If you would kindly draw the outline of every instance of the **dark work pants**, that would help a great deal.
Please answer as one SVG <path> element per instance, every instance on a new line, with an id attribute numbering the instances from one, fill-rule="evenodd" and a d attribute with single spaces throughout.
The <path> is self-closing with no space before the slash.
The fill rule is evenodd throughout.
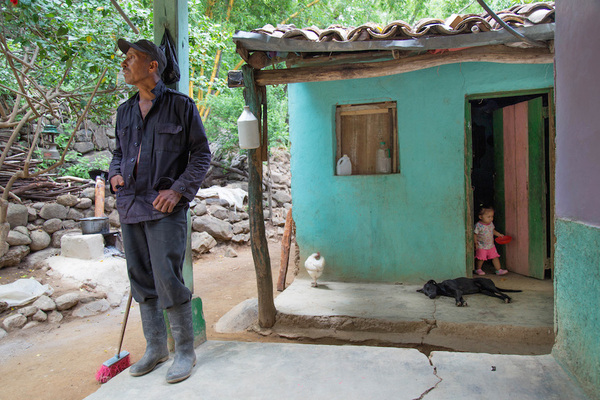
<path id="1" fill-rule="evenodd" d="M 187 241 L 187 223 L 186 210 L 183 209 L 158 220 L 148 221 L 132 224 L 121 224 L 123 242 L 133 297 L 139 304 L 157 298 L 162 309 L 166 309 L 183 304 L 191 300 L 191 291 L 184 285 L 182 271 Z"/>

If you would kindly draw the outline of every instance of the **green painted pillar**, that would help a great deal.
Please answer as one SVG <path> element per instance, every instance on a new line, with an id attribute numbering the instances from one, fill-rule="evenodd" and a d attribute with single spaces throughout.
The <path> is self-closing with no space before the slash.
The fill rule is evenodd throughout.
<path id="1" fill-rule="evenodd" d="M 154 14 L 154 42 L 160 45 L 164 32 L 164 27 L 168 28 L 177 46 L 177 54 L 181 77 L 179 82 L 171 87 L 187 95 L 189 94 L 189 44 L 188 21 L 188 0 L 154 0 L 153 4 Z"/>
<path id="2" fill-rule="evenodd" d="M 154 16 L 154 42 L 160 44 L 163 36 L 165 27 L 168 28 L 176 44 L 178 62 L 180 70 L 180 81 L 170 87 L 187 95 L 189 94 L 189 44 L 188 21 L 188 0 L 154 0 L 153 4 Z M 194 345 L 196 346 L 206 341 L 206 326 L 202 308 L 202 302 L 199 297 L 193 296 L 192 301 L 193 324 L 194 330 Z M 186 286 L 194 293 L 193 282 L 193 261 L 191 247 L 191 213 L 188 209 L 187 219 L 188 223 L 188 230 L 186 251 L 183 269 L 183 275 Z M 173 351 L 174 345 L 166 312 L 165 319 L 167 323 L 169 338 L 169 348 Z"/>

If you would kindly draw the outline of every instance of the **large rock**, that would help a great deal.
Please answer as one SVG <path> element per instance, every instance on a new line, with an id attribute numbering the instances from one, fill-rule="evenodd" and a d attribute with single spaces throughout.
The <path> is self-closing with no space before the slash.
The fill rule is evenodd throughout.
<path id="1" fill-rule="evenodd" d="M 84 218 L 84 214 L 80 211 L 75 208 L 70 208 L 67 215 L 67 219 L 74 220 L 79 220 L 83 218 Z"/>
<path id="2" fill-rule="evenodd" d="M 48 258 L 53 257 L 60 254 L 60 250 L 51 247 L 47 247 L 47 248 L 35 251 L 33 251 L 24 258 L 21 262 L 19 266 L 20 268 L 33 270 L 37 269 L 41 269 L 48 266 Z"/>
<path id="3" fill-rule="evenodd" d="M 12 246 L 28 245 L 30 244 L 32 240 L 30 239 L 29 235 L 24 234 L 16 230 L 11 230 L 8 235 L 7 239 L 6 240 L 9 245 Z"/>
<path id="4" fill-rule="evenodd" d="M 39 310 L 46 311 L 51 311 L 56 310 L 57 307 L 55 302 L 48 296 L 44 295 L 41 295 L 32 305 L 32 306 L 38 308 Z"/>
<path id="5" fill-rule="evenodd" d="M 71 219 L 67 219 L 62 221 L 62 227 L 64 230 L 79 229 L 80 227 L 80 223 Z"/>
<path id="6" fill-rule="evenodd" d="M 118 211 L 115 208 L 108 216 L 110 225 L 118 228 L 121 226 L 120 221 L 120 219 Z"/>
<path id="7" fill-rule="evenodd" d="M 15 266 L 19 264 L 23 258 L 29 254 L 30 250 L 29 246 L 22 245 L 24 246 L 11 246 L 4 256 L 0 258 L 0 268 L 12 266 Z"/>
<path id="8" fill-rule="evenodd" d="M 110 303 L 105 299 L 99 300 L 84 304 L 81 304 L 75 308 L 72 315 L 81 318 L 85 318 L 103 313 L 110 309 Z"/>
<path id="9" fill-rule="evenodd" d="M 28 222 L 29 214 L 27 207 L 23 205 L 19 204 L 9 203 L 7 213 L 7 217 L 6 222 L 10 223 L 10 228 L 13 229 L 18 226 L 26 226 Z"/>
<path id="10" fill-rule="evenodd" d="M 229 211 L 228 216 L 228 218 L 229 222 L 233 224 L 239 222 L 243 220 L 243 217 L 241 213 L 237 212 L 232 210 L 233 211 Z"/>
<path id="11" fill-rule="evenodd" d="M 56 198 L 57 203 L 66 206 L 71 207 L 75 206 L 78 202 L 79 201 L 78 197 L 75 196 L 71 194 L 65 194 L 57 197 L 57 200 Z"/>
<path id="12" fill-rule="evenodd" d="M 78 152 L 82 154 L 84 154 L 89 153 L 95 149 L 94 143 L 90 142 L 78 142 L 73 145 L 73 149 Z"/>
<path id="13" fill-rule="evenodd" d="M 37 322 L 44 322 L 48 319 L 48 315 L 43 311 L 42 310 L 38 310 L 32 317 L 33 320 Z"/>
<path id="14" fill-rule="evenodd" d="M 28 222 L 34 222 L 37 218 L 37 211 L 35 208 L 31 207 L 27 207 L 28 209 Z"/>
<path id="15" fill-rule="evenodd" d="M 240 303 L 219 319 L 215 326 L 215 331 L 219 333 L 233 333 L 246 331 L 251 325 L 257 321 L 258 317 L 258 298 L 252 298 Z"/>
<path id="16" fill-rule="evenodd" d="M 195 215 L 197 216 L 201 216 L 206 214 L 207 212 L 207 207 L 205 202 L 202 202 L 195 206 L 193 210 Z"/>
<path id="17" fill-rule="evenodd" d="M 193 253 L 201 254 L 209 252 L 211 249 L 217 245 L 216 241 L 211 235 L 206 232 L 192 232 L 191 237 L 191 245 Z"/>
<path id="18" fill-rule="evenodd" d="M 234 258 L 238 257 L 238 254 L 232 247 L 228 246 L 225 251 L 224 253 L 224 257 L 230 258 Z"/>
<path id="19" fill-rule="evenodd" d="M 234 235 L 231 241 L 238 244 L 244 244 L 249 242 L 250 240 L 250 234 L 248 233 L 246 234 L 238 234 Z"/>
<path id="20" fill-rule="evenodd" d="M 92 141 L 93 133 L 91 130 L 86 129 L 82 129 L 78 131 L 77 131 L 75 135 L 75 140 L 78 142 L 90 142 Z"/>
<path id="21" fill-rule="evenodd" d="M 51 218 L 44 222 L 43 227 L 44 231 L 45 231 L 50 234 L 52 234 L 57 231 L 61 230 L 63 228 L 63 224 L 62 219 L 56 218 Z"/>
<path id="22" fill-rule="evenodd" d="M 214 217 L 209 215 L 202 216 L 193 218 L 192 227 L 194 231 L 201 232 L 205 232 L 209 233 L 212 237 L 218 240 L 225 241 L 229 241 L 233 236 L 233 230 L 232 225 L 227 222 Z"/>
<path id="23" fill-rule="evenodd" d="M 234 234 L 249 233 L 250 231 L 250 227 L 249 220 L 244 220 L 233 224 L 233 232 Z"/>
<path id="24" fill-rule="evenodd" d="M 83 189 L 79 196 L 82 198 L 87 198 L 91 200 L 94 200 L 95 198 L 95 189 L 94 187 L 90 187 L 90 188 Z"/>
<path id="25" fill-rule="evenodd" d="M 75 208 L 85 210 L 85 209 L 89 209 L 92 205 L 93 204 L 92 199 L 86 198 L 80 198 L 75 206 Z"/>
<path id="26" fill-rule="evenodd" d="M 283 191 L 276 191 L 273 195 L 273 199 L 275 199 L 278 203 L 282 204 L 287 203 L 291 203 L 292 201 L 292 197 L 287 193 Z"/>
<path id="27" fill-rule="evenodd" d="M 107 134 L 107 130 L 111 129 L 110 128 L 104 127 L 100 127 L 95 130 L 93 137 L 93 140 L 95 144 L 97 149 L 104 150 L 108 148 L 109 146 L 109 138 Z"/>
<path id="28" fill-rule="evenodd" d="M 2 324 L 3 328 L 7 331 L 10 331 L 21 328 L 25 325 L 27 321 L 26 317 L 19 313 L 16 314 L 5 318 Z"/>
<path id="29" fill-rule="evenodd" d="M 26 317 L 30 317 L 32 316 L 40 310 L 36 307 L 32 306 L 27 306 L 20 309 L 19 308 L 19 313 L 20 313 Z"/>
<path id="30" fill-rule="evenodd" d="M 56 311 L 53 311 L 48 314 L 48 317 L 47 321 L 52 324 L 61 322 L 63 318 L 63 316 L 60 312 Z"/>
<path id="31" fill-rule="evenodd" d="M 213 204 L 208 207 L 208 211 L 212 216 L 217 218 L 221 220 L 228 220 L 229 216 L 229 211 L 224 207 L 220 205 Z"/>
<path id="32" fill-rule="evenodd" d="M 40 230 L 35 230 L 30 233 L 31 242 L 30 245 L 30 249 L 33 251 L 37 251 L 42 250 L 46 248 L 50 245 L 51 241 L 51 236 L 47 232 Z"/>
<path id="33" fill-rule="evenodd" d="M 113 196 L 107 196 L 105 199 L 105 211 L 106 213 L 110 213 L 116 206 L 116 198 Z"/>
<path id="34" fill-rule="evenodd" d="M 75 306 L 79 303 L 80 296 L 79 292 L 70 292 L 58 297 L 55 301 L 57 310 L 61 311 L 63 310 L 67 310 Z"/>
<path id="35" fill-rule="evenodd" d="M 59 219 L 66 219 L 68 211 L 67 207 L 60 204 L 54 203 L 46 203 L 40 211 L 40 215 L 43 219 L 48 220 L 56 218 Z"/>

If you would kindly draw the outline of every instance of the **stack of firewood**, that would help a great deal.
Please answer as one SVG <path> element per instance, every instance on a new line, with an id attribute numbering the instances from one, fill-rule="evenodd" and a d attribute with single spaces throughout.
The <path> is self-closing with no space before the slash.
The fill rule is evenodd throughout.
<path id="1" fill-rule="evenodd" d="M 27 199 L 37 201 L 50 201 L 54 200 L 59 196 L 67 193 L 78 194 L 82 189 L 93 185 L 92 180 L 79 179 L 75 178 L 71 179 L 66 179 L 68 182 L 58 182 L 55 180 L 56 174 L 42 174 L 33 178 L 19 179 L 14 182 L 10 191 L 10 198 L 22 200 Z M 23 170 L 29 149 L 17 144 L 12 144 L 10 154 L 6 158 L 0 169 L 0 187 L 5 188 L 11 178 L 18 172 Z M 40 169 L 41 160 L 36 159 L 32 159 L 29 165 L 29 171 L 32 173 Z M 6 143 L 0 143 L 0 154 L 4 151 Z"/>

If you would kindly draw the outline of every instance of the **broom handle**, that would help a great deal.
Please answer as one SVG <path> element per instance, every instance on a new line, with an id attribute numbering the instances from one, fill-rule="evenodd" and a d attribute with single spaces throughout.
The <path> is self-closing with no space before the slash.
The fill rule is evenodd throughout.
<path id="1" fill-rule="evenodd" d="M 124 338 L 124 335 L 128 319 L 130 309 L 132 301 L 132 294 L 131 290 L 130 290 L 126 308 L 123 322 L 121 331 L 119 344 L 117 354 L 116 353 L 117 358 L 119 357 L 121 350 Z"/>

